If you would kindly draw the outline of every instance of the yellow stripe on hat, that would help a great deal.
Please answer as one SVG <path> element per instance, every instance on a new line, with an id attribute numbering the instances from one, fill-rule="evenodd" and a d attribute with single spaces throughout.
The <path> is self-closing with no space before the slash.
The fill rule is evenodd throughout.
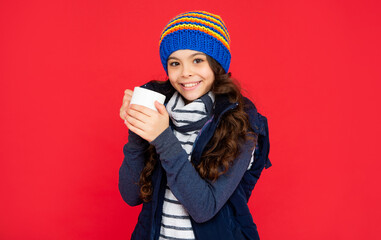
<path id="1" fill-rule="evenodd" d="M 226 40 L 230 39 L 228 37 L 221 27 L 212 23 L 208 21 L 203 20 L 198 18 L 194 18 L 184 17 L 185 18 L 178 19 L 173 21 L 167 25 L 166 29 L 170 29 L 172 25 L 176 24 L 180 22 L 191 22 L 200 23 L 202 24 L 210 27 L 217 30 L 221 35 L 225 37 Z"/>
<path id="2" fill-rule="evenodd" d="M 222 19 L 217 15 L 213 14 L 203 11 L 199 11 L 200 13 L 192 12 L 184 13 L 179 15 L 172 20 L 175 20 L 181 18 L 185 16 L 189 16 L 199 18 L 204 18 L 215 23 L 219 25 L 223 28 L 225 32 L 225 36 L 227 36 L 227 39 L 230 44 L 230 37 L 228 32 Z M 203 14 L 200 14 L 201 12 Z"/>
<path id="3" fill-rule="evenodd" d="M 168 29 L 163 33 L 161 38 L 159 44 L 160 45 L 162 41 L 168 34 L 181 30 L 194 30 L 203 32 L 212 36 L 222 42 L 225 47 L 230 51 L 230 47 L 228 43 L 222 36 L 208 28 L 201 26 L 193 24 L 181 24 L 172 27 Z"/>

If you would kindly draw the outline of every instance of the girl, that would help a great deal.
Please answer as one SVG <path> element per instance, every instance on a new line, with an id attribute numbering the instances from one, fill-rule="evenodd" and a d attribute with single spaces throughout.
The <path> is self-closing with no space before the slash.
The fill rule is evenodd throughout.
<path id="1" fill-rule="evenodd" d="M 139 240 L 176 239 L 220 240 L 259 239 L 258 233 L 247 204 L 252 191 L 264 167 L 268 168 L 271 164 L 268 158 L 269 148 L 269 138 L 266 118 L 260 115 L 251 101 L 241 95 L 240 90 L 230 77 L 229 69 L 230 61 L 230 37 L 223 21 L 219 16 L 203 11 L 194 11 L 181 14 L 172 19 L 163 30 L 160 40 L 160 57 L 169 80 L 162 82 L 152 81 L 142 86 L 161 93 L 167 96 L 165 105 L 155 102 L 156 111 L 137 105 L 129 105 L 132 94 L 131 90 L 126 89 L 120 114 L 129 130 L 128 142 L 123 149 L 125 157 L 119 171 L 119 189 L 123 199 L 131 206 L 143 205 L 137 224 L 131 238 Z"/>

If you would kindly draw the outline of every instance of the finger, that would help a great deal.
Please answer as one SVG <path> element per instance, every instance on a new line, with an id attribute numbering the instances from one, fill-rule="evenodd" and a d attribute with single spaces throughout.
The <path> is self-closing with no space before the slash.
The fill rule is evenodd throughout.
<path id="1" fill-rule="evenodd" d="M 157 101 L 155 101 L 155 106 L 158 111 L 161 115 L 166 115 L 167 113 L 166 107 L 162 104 Z"/>
<path id="2" fill-rule="evenodd" d="M 128 98 L 124 97 L 123 100 L 122 106 L 124 107 L 128 106 L 131 100 L 131 98 Z"/>
<path id="3" fill-rule="evenodd" d="M 148 123 L 146 122 L 150 121 L 150 116 L 147 116 L 147 115 L 132 108 L 129 108 L 127 111 L 127 115 L 128 115 L 144 123 Z"/>
<path id="4" fill-rule="evenodd" d="M 126 119 L 124 123 L 126 124 L 127 128 L 141 137 L 144 138 L 143 135 L 144 137 L 144 132 L 140 129 L 136 127 L 131 124 L 130 124 Z"/>
<path id="5" fill-rule="evenodd" d="M 120 117 L 124 120 L 126 118 L 129 105 L 124 103 L 123 103 L 120 109 Z"/>
<path id="6" fill-rule="evenodd" d="M 124 103 L 123 103 L 120 109 L 120 116 L 124 121 L 127 115 L 128 106 L 125 106 Z"/>
<path id="7" fill-rule="evenodd" d="M 151 116 L 157 114 L 157 112 L 156 111 L 144 106 L 135 104 L 131 104 L 130 107 L 130 108 L 140 112 L 150 117 Z"/>
<path id="8" fill-rule="evenodd" d="M 123 98 L 123 102 L 121 107 L 120 110 L 120 117 L 124 120 L 127 115 L 126 110 L 127 112 L 128 107 L 129 107 L 133 92 L 132 90 L 126 89 L 124 93 L 125 93 Z"/>
<path id="9" fill-rule="evenodd" d="M 126 118 L 126 121 L 130 124 L 137 128 L 138 128 L 143 131 L 144 131 L 146 124 L 138 119 L 137 119 L 132 116 L 128 115 Z"/>
<path id="10" fill-rule="evenodd" d="M 132 95 L 126 94 L 123 96 L 123 101 L 129 100 L 128 101 L 132 98 Z"/>
<path id="11" fill-rule="evenodd" d="M 129 103 L 130 105 L 131 97 L 129 96 L 124 96 L 123 99 L 122 107 L 128 107 Z"/>
<path id="12" fill-rule="evenodd" d="M 120 109 L 120 114 L 122 115 L 123 113 L 123 115 L 127 114 L 127 111 L 129 107 L 129 102 L 123 102 L 123 103 Z"/>
<path id="13" fill-rule="evenodd" d="M 124 92 L 125 95 L 129 95 L 132 96 L 133 92 L 132 90 L 128 89 L 127 88 Z"/>
<path id="14" fill-rule="evenodd" d="M 127 116 L 127 112 L 122 109 L 124 108 L 121 108 L 120 111 L 120 117 L 122 120 L 126 120 L 125 119 Z"/>
<path id="15" fill-rule="evenodd" d="M 124 93 L 123 99 L 123 103 L 127 101 L 130 101 L 132 97 L 133 93 L 133 91 L 129 89 L 126 89 Z"/>

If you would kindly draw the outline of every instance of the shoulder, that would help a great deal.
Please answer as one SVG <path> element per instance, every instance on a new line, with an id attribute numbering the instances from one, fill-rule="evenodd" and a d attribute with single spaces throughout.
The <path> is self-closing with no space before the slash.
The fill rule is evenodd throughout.
<path id="1" fill-rule="evenodd" d="M 267 118 L 259 113 L 256 107 L 252 101 L 246 97 L 243 97 L 244 101 L 244 109 L 247 114 L 248 114 L 249 120 L 249 121 L 254 132 L 259 135 L 267 136 L 268 134 L 268 127 Z"/>
<path id="2" fill-rule="evenodd" d="M 256 149 L 256 158 L 263 159 L 260 161 L 256 161 L 256 164 L 262 164 L 266 169 L 272 166 L 268 156 L 270 147 L 269 134 L 267 118 L 259 113 L 258 113 L 257 109 L 253 103 L 248 98 L 244 97 L 244 102 L 245 104 L 244 108 L 249 117 L 249 121 L 254 132 L 258 134 L 258 138 L 259 144 Z"/>

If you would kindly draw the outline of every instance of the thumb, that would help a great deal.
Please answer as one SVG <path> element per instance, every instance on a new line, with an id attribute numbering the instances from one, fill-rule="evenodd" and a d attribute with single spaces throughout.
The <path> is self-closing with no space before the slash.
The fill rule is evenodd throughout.
<path id="1" fill-rule="evenodd" d="M 155 106 L 158 111 L 161 115 L 167 114 L 167 112 L 165 106 L 157 101 L 155 101 Z"/>

